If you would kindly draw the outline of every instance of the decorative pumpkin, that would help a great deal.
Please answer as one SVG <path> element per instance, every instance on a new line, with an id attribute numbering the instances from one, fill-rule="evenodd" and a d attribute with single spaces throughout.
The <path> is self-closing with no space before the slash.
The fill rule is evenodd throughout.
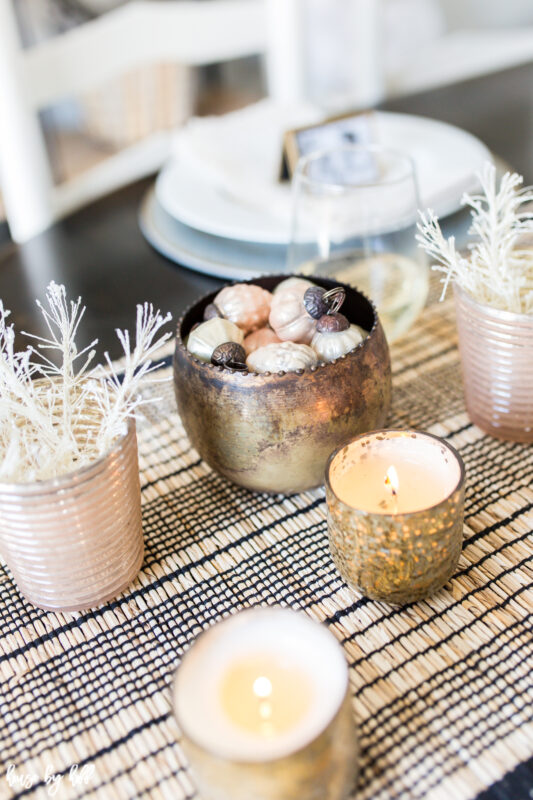
<path id="1" fill-rule="evenodd" d="M 320 360 L 326 362 L 332 361 L 353 350 L 363 339 L 367 334 L 355 325 L 351 324 L 347 329 L 322 333 L 317 331 L 312 340 L 311 345 Z"/>
<path id="2" fill-rule="evenodd" d="M 231 321 L 243 329 L 245 333 L 249 333 L 265 326 L 269 318 L 272 296 L 270 292 L 258 286 L 249 284 L 237 284 L 223 288 L 215 297 L 214 304 L 223 317 Z"/>
<path id="3" fill-rule="evenodd" d="M 303 302 L 303 298 L 308 287 L 307 282 L 301 280 L 300 284 L 294 284 L 282 292 L 273 295 L 269 319 L 270 324 L 280 340 L 309 344 L 315 332 L 316 326 L 316 320 L 311 317 L 306 310 Z"/>
<path id="4" fill-rule="evenodd" d="M 210 362 L 213 352 L 218 346 L 227 342 L 235 342 L 242 345 L 244 338 L 244 333 L 239 327 L 229 320 L 215 317 L 200 324 L 191 331 L 188 337 L 186 345 L 188 350 L 199 359 L 206 362 Z"/>
<path id="5" fill-rule="evenodd" d="M 246 362 L 250 371 L 262 373 L 267 372 L 275 373 L 280 371 L 289 372 L 305 369 L 317 364 L 317 357 L 313 349 L 307 345 L 290 342 L 283 342 L 266 345 L 259 348 L 249 355 Z"/>
<path id="6" fill-rule="evenodd" d="M 247 356 L 259 348 L 269 344 L 278 343 L 281 341 L 274 331 L 270 327 L 265 327 L 257 330 L 245 337 L 243 345 Z"/>
<path id="7" fill-rule="evenodd" d="M 292 290 L 298 287 L 298 288 L 305 287 L 303 291 L 305 294 L 305 290 L 315 285 L 310 281 L 304 278 L 298 277 L 290 277 L 279 283 L 273 291 L 274 296 L 281 294 L 288 290 Z"/>

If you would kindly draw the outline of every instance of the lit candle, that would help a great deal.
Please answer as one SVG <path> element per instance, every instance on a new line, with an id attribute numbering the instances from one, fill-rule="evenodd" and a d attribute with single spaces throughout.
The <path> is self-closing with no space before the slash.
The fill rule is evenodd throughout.
<path id="1" fill-rule="evenodd" d="M 329 459 L 326 474 L 326 489 L 328 505 L 328 529 L 332 556 L 343 577 L 351 586 L 369 597 L 395 603 L 411 602 L 435 591 L 447 581 L 455 569 L 461 548 L 464 499 L 464 467 L 461 457 L 448 443 L 433 435 L 421 432 L 388 430 L 365 434 L 338 448 Z"/>
<path id="2" fill-rule="evenodd" d="M 387 471 L 384 482 L 385 485 L 389 491 L 393 502 L 393 506 L 392 510 L 394 514 L 398 513 L 398 497 L 399 481 L 397 472 L 394 466 L 391 466 Z M 382 501 L 383 509 L 385 510 L 387 506 L 387 501 L 386 499 Z"/>
<path id="3" fill-rule="evenodd" d="M 240 660 L 232 664 L 222 678 L 220 689 L 220 698 L 222 707 L 228 717 L 242 730 L 257 734 L 266 739 L 273 739 L 284 734 L 299 723 L 310 709 L 312 702 L 312 686 L 306 674 L 296 666 L 279 662 L 264 654 Z"/>
<path id="4" fill-rule="evenodd" d="M 260 608 L 242 612 L 223 621 L 203 634 L 186 654 L 177 672 L 174 687 L 174 710 L 183 735 L 183 746 L 191 762 L 202 796 L 215 799 L 299 800 L 314 797 L 317 787 L 323 787 L 322 796 L 340 799 L 354 778 L 357 756 L 349 694 L 347 668 L 342 649 L 327 629 L 292 611 L 276 608 Z"/>

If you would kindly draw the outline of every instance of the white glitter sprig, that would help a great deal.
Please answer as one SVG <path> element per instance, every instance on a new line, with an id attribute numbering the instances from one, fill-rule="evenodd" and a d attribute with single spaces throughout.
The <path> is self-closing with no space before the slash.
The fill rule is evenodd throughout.
<path id="1" fill-rule="evenodd" d="M 443 273 L 443 299 L 450 281 L 454 281 L 480 303 L 516 313 L 533 314 L 533 210 L 527 206 L 533 202 L 533 187 L 520 188 L 524 178 L 515 173 L 505 173 L 497 187 L 495 166 L 487 162 L 480 177 L 482 192 L 476 195 L 464 194 L 461 203 L 471 208 L 472 221 L 469 232 L 474 238 L 468 246 L 468 254 L 461 254 L 456 250 L 454 236 L 447 239 L 443 236 L 437 217 L 431 210 L 420 214 L 417 239 L 419 244 L 436 262 L 432 268 Z"/>
<path id="2" fill-rule="evenodd" d="M 146 377 L 158 367 L 153 361 L 155 353 L 171 336 L 170 332 L 161 334 L 160 330 L 171 318 L 170 314 L 164 316 L 150 304 L 138 305 L 135 344 L 132 350 L 128 331 L 116 330 L 124 351 L 124 369 L 118 373 L 106 352 L 105 356 L 107 367 L 99 365 L 92 367 L 97 339 L 79 351 L 75 340 L 85 309 L 79 297 L 76 301 L 68 301 L 65 287 L 52 282 L 47 288 L 45 305 L 37 301 L 49 334 L 43 337 L 27 334 L 33 341 L 24 351 L 14 352 L 15 335 L 13 325 L 8 324 L 9 313 L 0 301 L 0 481 L 27 482 L 60 476 L 92 462 L 107 452 L 115 439 L 125 432 L 127 420 L 145 403 L 155 402 L 158 398 L 142 398 L 141 384 L 158 382 L 162 378 Z"/>

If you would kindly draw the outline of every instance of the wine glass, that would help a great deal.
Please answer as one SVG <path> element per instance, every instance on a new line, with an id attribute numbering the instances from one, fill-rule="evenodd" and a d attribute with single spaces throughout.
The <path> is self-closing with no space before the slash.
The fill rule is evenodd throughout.
<path id="1" fill-rule="evenodd" d="M 349 145 L 315 152 L 300 158 L 293 179 L 293 209 L 291 239 L 288 254 L 288 271 L 309 276 L 318 275 L 336 279 L 353 286 L 365 293 L 375 302 L 389 342 L 393 341 L 408 330 L 425 304 L 429 283 L 426 257 L 415 241 L 416 225 L 419 202 L 415 168 L 410 156 L 376 145 Z"/>

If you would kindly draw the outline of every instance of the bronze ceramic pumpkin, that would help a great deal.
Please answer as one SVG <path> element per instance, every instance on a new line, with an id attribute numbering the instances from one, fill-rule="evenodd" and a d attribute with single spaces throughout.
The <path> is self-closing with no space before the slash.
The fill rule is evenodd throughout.
<path id="1" fill-rule="evenodd" d="M 194 323 L 202 321 L 204 308 L 213 301 L 216 292 L 204 297 L 186 311 L 178 323 L 174 363 L 174 380 L 178 410 L 189 439 L 202 458 L 216 471 L 237 484 L 256 491 L 292 493 L 323 484 L 325 464 L 331 452 L 343 442 L 360 433 L 384 427 L 391 401 L 391 375 L 388 345 L 374 306 L 364 295 L 351 287 L 345 286 L 346 296 L 342 311 L 350 321 L 370 332 L 355 349 L 335 361 L 295 373 L 255 373 L 235 371 L 201 362 L 186 350 L 184 341 Z M 271 291 L 289 275 L 276 275 L 248 281 Z M 315 277 L 313 282 L 328 289 L 338 284 L 328 279 Z"/>

